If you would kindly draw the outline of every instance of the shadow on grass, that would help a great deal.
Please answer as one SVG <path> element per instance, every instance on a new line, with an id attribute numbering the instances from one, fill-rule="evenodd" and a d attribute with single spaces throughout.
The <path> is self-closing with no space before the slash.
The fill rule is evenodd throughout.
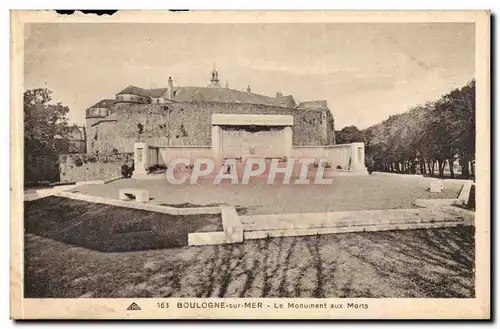
<path id="1" fill-rule="evenodd" d="M 25 209 L 25 232 L 71 244 L 106 252 L 121 252 L 152 249 L 172 248 L 186 246 L 188 241 L 188 234 L 194 232 L 222 231 L 222 223 L 220 215 L 189 215 L 177 216 L 81 201 L 51 196 L 46 198 L 24 203 Z"/>
<path id="2" fill-rule="evenodd" d="M 69 248 L 66 244 L 28 234 L 25 241 L 24 285 L 26 298 L 71 298 L 82 297 L 91 298 L 206 297 L 301 298 L 473 298 L 475 282 L 474 267 L 474 227 L 455 227 L 450 228 L 338 234 L 301 237 L 268 238 L 237 244 L 106 254 L 82 248 Z"/>
<path id="3" fill-rule="evenodd" d="M 469 226 L 444 229 L 423 229 L 419 230 L 378 232 L 374 234 L 366 234 L 365 238 L 374 245 L 393 245 L 393 250 L 384 254 L 384 262 L 372 259 L 368 253 L 355 256 L 360 260 L 372 266 L 380 276 L 394 275 L 407 281 L 417 283 L 421 293 L 430 298 L 471 298 L 475 297 L 474 282 L 475 254 L 474 227 Z M 394 245 L 395 236 L 404 236 L 400 244 Z M 415 263 L 423 264 L 420 269 L 413 268 Z M 418 297 L 413 294 L 407 297 Z"/>

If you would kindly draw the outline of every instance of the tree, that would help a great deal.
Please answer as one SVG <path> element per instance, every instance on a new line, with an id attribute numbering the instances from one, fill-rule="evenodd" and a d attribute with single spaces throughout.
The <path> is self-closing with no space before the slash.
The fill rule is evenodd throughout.
<path id="1" fill-rule="evenodd" d="M 443 102 L 449 117 L 451 117 L 449 133 L 452 147 L 454 148 L 454 152 L 460 159 L 463 174 L 469 177 L 469 161 L 474 160 L 475 156 L 475 80 L 473 80 L 460 89 L 455 89 L 444 97 Z"/>
<path id="2" fill-rule="evenodd" d="M 350 125 L 352 126 L 347 126 L 342 129 L 343 130 L 337 131 L 335 133 L 336 139 L 336 143 L 339 144 L 346 144 L 358 142 L 362 142 L 364 141 L 364 137 L 363 132 L 359 130 L 356 126 Z"/>
<path id="3" fill-rule="evenodd" d="M 68 107 L 61 104 L 60 102 L 56 104 L 51 104 L 51 91 L 47 89 L 39 88 L 25 91 L 24 96 L 24 152 L 30 154 L 47 154 L 56 152 L 58 148 L 58 140 L 67 140 L 70 127 L 69 128 L 67 115 L 69 111 Z"/>
<path id="4" fill-rule="evenodd" d="M 434 167 L 437 162 L 439 170 L 439 175 L 443 178 L 445 165 L 449 164 L 451 178 L 455 175 L 453 165 L 456 159 L 460 159 L 463 177 L 470 177 L 469 162 L 473 163 L 475 151 L 475 81 L 473 80 L 461 88 L 455 89 L 433 102 L 428 102 L 424 105 L 417 106 L 404 113 L 391 116 L 379 124 L 370 127 L 362 131 L 365 140 L 367 157 L 375 161 L 374 167 L 378 170 L 404 172 L 416 172 L 416 164 L 419 163 L 421 173 L 434 174 Z M 355 133 L 350 127 L 344 135 L 351 136 Z M 342 137 L 346 140 L 351 137 Z"/>

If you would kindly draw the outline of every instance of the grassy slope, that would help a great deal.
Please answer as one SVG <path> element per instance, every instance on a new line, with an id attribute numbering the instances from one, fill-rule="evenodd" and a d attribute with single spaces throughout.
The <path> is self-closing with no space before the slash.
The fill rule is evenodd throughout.
<path id="1" fill-rule="evenodd" d="M 25 232 L 88 248 L 103 251 L 125 251 L 186 246 L 188 234 L 192 232 L 222 231 L 222 223 L 220 215 L 180 216 L 175 216 L 126 208 L 86 202 L 52 196 L 34 201 L 25 203 Z"/>

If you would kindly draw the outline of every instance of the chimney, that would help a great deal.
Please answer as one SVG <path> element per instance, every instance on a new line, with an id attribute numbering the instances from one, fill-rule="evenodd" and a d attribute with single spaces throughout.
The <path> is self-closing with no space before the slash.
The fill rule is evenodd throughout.
<path id="1" fill-rule="evenodd" d="M 225 86 L 226 89 L 229 88 L 229 84 L 227 80 L 226 79 Z"/>
<path id="2" fill-rule="evenodd" d="M 169 77 L 168 80 L 168 95 L 170 100 L 172 100 L 174 95 L 173 85 L 173 81 L 171 77 Z"/>
<path id="3" fill-rule="evenodd" d="M 247 92 L 251 92 L 251 90 L 250 85 L 248 85 L 246 90 Z"/>
<path id="4" fill-rule="evenodd" d="M 284 95 L 280 92 L 276 92 L 276 98 L 281 97 Z"/>

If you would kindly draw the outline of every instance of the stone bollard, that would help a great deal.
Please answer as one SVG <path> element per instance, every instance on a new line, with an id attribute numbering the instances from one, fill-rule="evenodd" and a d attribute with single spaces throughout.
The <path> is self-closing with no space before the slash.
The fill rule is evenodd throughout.
<path id="1" fill-rule="evenodd" d="M 442 192 L 444 188 L 443 180 L 437 180 L 435 181 L 431 181 L 430 184 L 430 192 L 439 193 L 437 192 Z"/>

